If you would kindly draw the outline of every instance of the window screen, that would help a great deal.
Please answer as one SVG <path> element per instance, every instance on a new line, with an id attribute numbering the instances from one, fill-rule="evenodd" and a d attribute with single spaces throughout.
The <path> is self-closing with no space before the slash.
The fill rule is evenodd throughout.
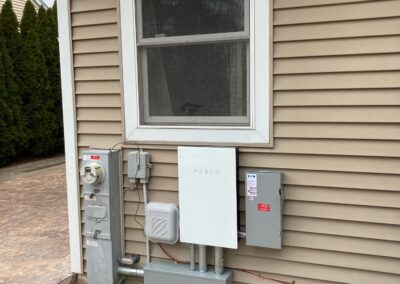
<path id="1" fill-rule="evenodd" d="M 141 123 L 153 125 L 176 125 L 249 126 L 249 105 L 249 5 L 248 0 L 140 0 L 136 2 L 137 20 L 137 37 L 139 62 L 141 109 Z"/>

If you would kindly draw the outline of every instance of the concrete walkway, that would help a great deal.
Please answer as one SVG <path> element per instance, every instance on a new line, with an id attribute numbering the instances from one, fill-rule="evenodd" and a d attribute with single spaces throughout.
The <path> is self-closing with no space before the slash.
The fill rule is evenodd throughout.
<path id="1" fill-rule="evenodd" d="M 20 164 L 0 169 L 0 284 L 23 283 L 59 283 L 70 275 L 69 261 L 68 227 L 67 214 L 67 198 L 66 193 L 64 156 L 59 156 L 51 158 Z"/>

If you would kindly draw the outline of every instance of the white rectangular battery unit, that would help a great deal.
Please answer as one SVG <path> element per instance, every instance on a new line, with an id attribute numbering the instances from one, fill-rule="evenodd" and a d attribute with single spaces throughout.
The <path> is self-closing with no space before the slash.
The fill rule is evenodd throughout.
<path id="1" fill-rule="evenodd" d="M 238 230 L 237 207 L 237 179 L 236 148 L 185 147 L 178 147 L 179 194 L 180 220 L 180 238 L 181 242 L 236 249 L 238 246 L 238 241 L 237 234 Z"/>

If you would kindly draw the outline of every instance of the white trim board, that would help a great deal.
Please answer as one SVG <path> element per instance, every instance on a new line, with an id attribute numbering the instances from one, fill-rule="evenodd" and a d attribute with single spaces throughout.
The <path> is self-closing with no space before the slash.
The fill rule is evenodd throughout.
<path id="1" fill-rule="evenodd" d="M 68 208 L 70 250 L 71 272 L 80 274 L 83 273 L 83 260 L 82 245 L 81 228 L 80 195 L 78 168 L 78 155 L 76 131 L 75 97 L 74 96 L 74 82 L 72 56 L 71 16 L 70 13 L 70 0 L 65 1 L 59 1 L 57 4 L 59 37 L 60 55 L 62 96 L 64 128 L 66 173 Z"/>
<path id="2" fill-rule="evenodd" d="M 250 79 L 251 117 L 252 123 L 251 127 L 191 127 L 157 126 L 141 125 L 139 110 L 140 106 L 138 74 L 138 67 L 135 18 L 135 0 L 120 0 L 121 34 L 123 76 L 124 107 L 125 113 L 125 141 L 168 143 L 190 143 L 213 144 L 258 145 L 263 146 L 270 143 L 270 103 L 270 71 L 270 9 L 271 1 L 259 0 L 250 0 Z"/>

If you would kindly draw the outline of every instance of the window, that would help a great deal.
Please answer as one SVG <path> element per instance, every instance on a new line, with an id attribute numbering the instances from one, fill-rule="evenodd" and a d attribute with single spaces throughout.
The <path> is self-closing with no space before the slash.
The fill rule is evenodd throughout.
<path id="1" fill-rule="evenodd" d="M 249 125 L 248 93 L 249 15 L 249 0 L 138 0 L 136 4 L 137 43 L 139 59 L 140 89 L 142 108 L 141 120 L 143 124 L 178 125 Z"/>
<path id="2" fill-rule="evenodd" d="M 267 0 L 121 0 L 121 26 L 125 120 L 126 140 L 157 142 L 177 142 L 255 144 L 269 144 L 269 112 L 270 108 L 269 71 L 270 58 L 269 28 L 270 10 Z"/>

